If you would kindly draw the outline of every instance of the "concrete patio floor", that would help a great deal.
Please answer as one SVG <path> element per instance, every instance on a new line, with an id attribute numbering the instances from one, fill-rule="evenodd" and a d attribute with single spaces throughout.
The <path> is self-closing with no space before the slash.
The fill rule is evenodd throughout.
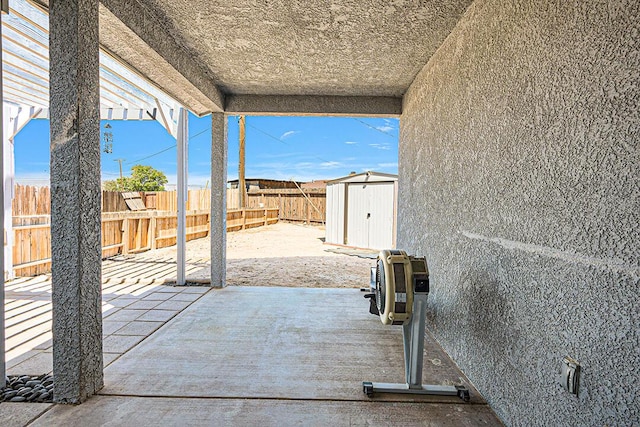
<path id="1" fill-rule="evenodd" d="M 467 404 L 454 397 L 417 397 L 393 395 L 378 395 L 371 399 L 362 393 L 362 381 L 401 382 L 404 374 L 401 328 L 383 326 L 376 317 L 368 314 L 367 302 L 358 289 L 316 289 L 256 287 L 229 287 L 221 290 L 210 290 L 134 347 L 105 368 L 105 386 L 99 395 L 79 406 L 51 405 L 0 404 L 0 415 L 6 412 L 20 413 L 26 423 L 36 426 L 70 425 L 369 425 L 487 426 L 501 424 L 486 403 L 442 350 L 428 336 L 425 345 L 424 382 L 436 384 L 464 383 L 471 388 L 472 398 Z"/>
<path id="2" fill-rule="evenodd" d="M 166 281 L 175 280 L 175 261 L 172 269 L 164 267 L 170 260 L 161 259 L 154 262 L 137 262 L 117 259 L 104 261 L 102 295 L 104 362 L 106 366 L 162 325 L 209 289 L 202 287 L 178 287 L 165 285 Z M 8 375 L 37 375 L 52 372 L 51 299 L 51 275 L 41 275 L 13 280 L 6 284 L 5 301 L 6 336 L 6 363 Z M 133 266 L 137 267 L 135 279 L 126 276 Z M 191 269 L 200 268 L 192 263 Z"/>

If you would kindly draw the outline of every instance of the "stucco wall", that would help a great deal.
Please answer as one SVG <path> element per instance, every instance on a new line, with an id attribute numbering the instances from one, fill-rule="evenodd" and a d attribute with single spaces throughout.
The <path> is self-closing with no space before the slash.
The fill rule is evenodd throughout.
<path id="1" fill-rule="evenodd" d="M 400 137 L 398 247 L 428 258 L 432 282 L 428 323 L 435 336 L 508 425 L 627 425 L 639 422 L 640 344 L 640 3 L 634 0 L 579 2 L 477 0 L 405 94 Z M 560 364 L 564 355 L 575 357 L 583 366 L 579 397 L 568 394 L 557 382 Z"/>

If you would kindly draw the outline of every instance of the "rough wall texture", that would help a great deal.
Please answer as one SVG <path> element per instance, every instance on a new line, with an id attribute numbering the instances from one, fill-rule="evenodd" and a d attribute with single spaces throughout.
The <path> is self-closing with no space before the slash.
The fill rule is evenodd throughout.
<path id="1" fill-rule="evenodd" d="M 174 38 L 160 26 L 158 20 L 136 0 L 102 0 L 100 12 L 100 42 L 111 51 L 143 73 L 153 81 L 197 114 L 205 114 L 210 111 L 223 111 L 224 97 L 204 68 L 194 58 L 192 53 L 184 51 Z"/>
<path id="2" fill-rule="evenodd" d="M 53 332 L 53 370 L 55 378 L 55 401 L 65 403 L 80 403 L 103 387 L 101 288 L 101 215 L 99 89 L 98 40 L 98 0 L 69 0 L 52 2 L 50 12 L 50 58 L 51 196 L 52 294 Z"/>
<path id="3" fill-rule="evenodd" d="M 119 8 L 108 7 L 117 15 L 125 15 L 116 10 L 122 8 L 132 11 L 128 19 L 120 18 L 132 28 L 137 14 L 155 16 L 151 31 L 158 25 L 188 52 L 192 52 L 193 60 L 206 64 L 213 78 L 225 93 L 269 95 L 402 96 L 417 73 L 450 32 L 472 0 L 403 0 L 399 1 L 373 0 L 239 0 L 232 2 L 221 0 L 103 0 L 108 4 L 121 3 Z"/>
<path id="4" fill-rule="evenodd" d="M 227 116 L 223 113 L 212 113 L 211 118 L 212 139 L 211 160 L 211 249 L 211 287 L 226 287 L 226 197 L 227 175 Z"/>
<path id="5" fill-rule="evenodd" d="M 437 338 L 508 425 L 633 425 L 640 422 L 640 393 L 635 385 L 640 383 L 640 303 L 640 3 L 633 0 L 574 2 L 478 0 L 469 8 L 459 24 L 416 79 L 405 97 L 401 125 L 398 247 L 428 257 L 432 280 L 428 323 Z M 558 383 L 560 363 L 565 354 L 576 358 L 583 368 L 578 397 L 563 390 Z"/>

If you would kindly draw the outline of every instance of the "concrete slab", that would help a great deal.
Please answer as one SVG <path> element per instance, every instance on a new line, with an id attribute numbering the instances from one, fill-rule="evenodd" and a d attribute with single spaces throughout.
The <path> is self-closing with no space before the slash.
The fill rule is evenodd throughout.
<path id="1" fill-rule="evenodd" d="M 498 426 L 502 425 L 486 405 L 393 403 L 383 402 L 352 402 L 277 400 L 215 399 L 185 399 L 97 396 L 78 406 L 58 405 L 36 420 L 31 426 L 74 425 L 96 425 L 176 426 L 180 425 L 191 426 L 290 426 L 294 425 L 311 426 L 357 426 L 380 425 L 469 427 L 476 426 Z"/>
<path id="2" fill-rule="evenodd" d="M 33 348 L 35 350 L 51 350 L 52 346 L 52 339 L 49 339 L 44 342 L 38 345 Z"/>
<path id="3" fill-rule="evenodd" d="M 105 367 L 112 363 L 116 359 L 121 356 L 121 353 L 113 353 L 103 352 L 103 363 Z"/>
<path id="4" fill-rule="evenodd" d="M 192 302 L 200 298 L 201 294 L 199 293 L 190 293 L 182 292 L 170 298 L 170 301 L 179 301 Z"/>
<path id="5" fill-rule="evenodd" d="M 8 356 L 6 359 L 6 364 L 8 369 L 40 353 L 41 351 L 34 350 L 30 350 L 21 353 L 15 357 L 9 358 Z"/>
<path id="6" fill-rule="evenodd" d="M 145 309 L 147 310 L 152 309 L 159 305 L 162 301 L 146 300 L 141 300 L 131 304 L 126 308 L 131 309 Z"/>
<path id="7" fill-rule="evenodd" d="M 131 321 L 135 320 L 140 317 L 148 311 L 146 310 L 122 309 L 109 315 L 105 320 L 114 321 Z"/>
<path id="8" fill-rule="evenodd" d="M 7 375 L 38 375 L 51 373 L 53 370 L 53 363 L 52 354 L 48 352 L 42 352 L 36 354 L 32 357 L 17 364 L 12 365 L 7 368 Z"/>
<path id="9" fill-rule="evenodd" d="M 173 295 L 177 295 L 178 294 L 174 294 L 165 292 L 153 292 L 143 297 L 143 300 L 148 301 L 164 301 L 171 298 Z"/>
<path id="10" fill-rule="evenodd" d="M 178 290 L 182 293 L 189 294 L 203 294 L 207 293 L 210 289 L 209 287 L 195 286 L 177 286 L 172 289 L 174 289 Z"/>
<path id="11" fill-rule="evenodd" d="M 190 305 L 192 301 L 186 301 L 174 300 L 175 297 L 170 300 L 162 302 L 155 307 L 160 310 L 173 310 L 177 311 L 181 310 Z M 185 294 L 188 295 L 194 295 L 198 296 L 198 294 Z"/>
<path id="12" fill-rule="evenodd" d="M 176 310 L 163 310 L 155 309 L 149 311 L 137 318 L 137 320 L 144 321 L 160 321 L 164 322 L 170 319 L 179 312 Z"/>
<path id="13" fill-rule="evenodd" d="M 139 300 L 138 299 L 129 297 L 130 296 L 120 296 L 115 298 L 108 301 L 109 304 L 115 307 L 119 307 L 122 308 L 126 307 L 135 302 Z"/>
<path id="14" fill-rule="evenodd" d="M 53 404 L 43 403 L 27 403 L 21 402 L 19 403 L 3 402 L 0 405 L 0 419 L 3 427 L 22 427 L 28 424 L 50 408 Z"/>
<path id="15" fill-rule="evenodd" d="M 385 327 L 376 317 L 368 314 L 368 303 L 358 289 L 319 289 L 248 287 L 229 287 L 206 294 L 131 351 L 124 355 L 105 370 L 105 387 L 101 394 L 157 396 L 291 399 L 370 400 L 362 393 L 362 381 L 404 382 L 404 369 L 401 327 Z M 425 358 L 424 383 L 429 384 L 446 384 L 463 383 L 472 388 L 459 370 L 432 340 L 425 342 Z M 437 401 L 458 402 L 458 398 L 382 395 L 374 399 L 393 401 Z M 472 389 L 472 402 L 484 402 L 477 392 Z"/>
<path id="16" fill-rule="evenodd" d="M 115 332 L 115 335 L 142 335 L 146 336 L 150 334 L 161 326 L 162 326 L 163 322 L 143 321 L 134 321 L 129 323 Z"/>
<path id="17" fill-rule="evenodd" d="M 127 351 L 133 347 L 145 338 L 145 335 L 111 335 L 104 338 L 103 343 L 104 352 L 111 353 L 123 353 Z"/>
<path id="18" fill-rule="evenodd" d="M 103 336 L 111 335 L 111 334 L 127 325 L 130 322 L 126 321 L 117 321 L 103 320 Z"/>

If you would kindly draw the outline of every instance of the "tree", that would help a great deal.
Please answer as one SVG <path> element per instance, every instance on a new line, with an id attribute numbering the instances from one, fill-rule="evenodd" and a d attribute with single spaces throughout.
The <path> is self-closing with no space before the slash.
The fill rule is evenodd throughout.
<path id="1" fill-rule="evenodd" d="M 105 182 L 105 190 L 110 191 L 164 191 L 164 186 L 168 181 L 164 173 L 155 169 L 150 166 L 136 165 L 131 168 L 131 176 L 119 178 L 118 179 Z"/>

